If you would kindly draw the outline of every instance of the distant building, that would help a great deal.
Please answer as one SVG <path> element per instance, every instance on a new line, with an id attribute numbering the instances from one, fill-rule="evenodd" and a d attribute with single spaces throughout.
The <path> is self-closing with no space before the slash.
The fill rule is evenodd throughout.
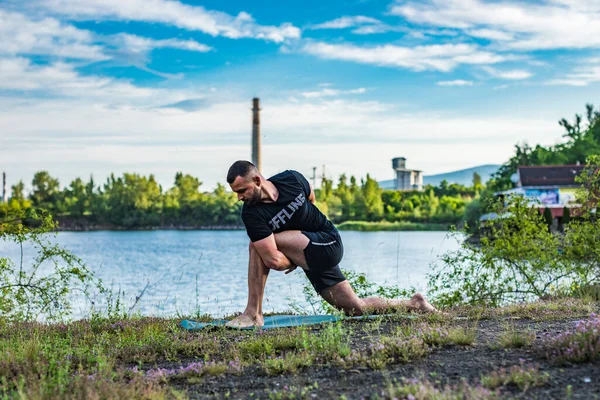
<path id="1" fill-rule="evenodd" d="M 396 173 L 395 185 L 395 189 L 400 191 L 419 190 L 423 190 L 423 178 L 422 171 L 418 170 L 411 170 L 406 168 L 406 158 L 402 157 L 392 159 L 392 166 Z"/>
<path id="2" fill-rule="evenodd" d="M 585 166 L 577 165 L 520 166 L 512 179 L 515 184 L 514 188 L 506 191 L 495 193 L 496 196 L 503 197 L 511 195 L 519 195 L 523 196 L 529 200 L 531 205 L 538 208 L 542 213 L 547 207 L 551 212 L 553 217 L 557 223 L 561 223 L 565 207 L 570 208 L 577 207 L 575 196 L 576 190 L 582 186 L 574 180 L 581 173 Z M 495 213 L 491 213 L 482 215 L 480 221 L 492 220 L 498 217 Z"/>
<path id="3" fill-rule="evenodd" d="M 581 185 L 576 182 L 575 179 L 585 167 L 582 165 L 549 165 L 547 166 L 522 166 L 518 167 L 517 173 L 514 178 L 515 188 L 502 192 L 497 195 L 519 194 L 531 200 L 532 204 L 537 204 L 542 212 L 546 207 L 550 209 L 554 218 L 562 218 L 564 207 L 570 208 L 576 206 L 575 201 L 575 192 Z"/>

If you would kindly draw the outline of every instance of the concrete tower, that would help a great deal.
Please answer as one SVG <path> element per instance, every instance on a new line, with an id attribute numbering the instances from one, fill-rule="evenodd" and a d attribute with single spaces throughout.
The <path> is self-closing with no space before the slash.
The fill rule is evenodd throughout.
<path id="1" fill-rule="evenodd" d="M 253 98 L 253 109 L 252 107 L 253 114 L 252 137 L 252 162 L 257 168 L 259 172 L 262 172 L 261 147 L 260 122 L 260 102 L 259 98 Z"/>
<path id="2" fill-rule="evenodd" d="M 406 158 L 402 157 L 399 157 L 392 159 L 392 166 L 396 173 L 396 190 L 404 191 L 413 190 L 422 190 L 423 186 L 423 178 L 422 171 L 418 170 L 412 170 L 406 168 Z"/>

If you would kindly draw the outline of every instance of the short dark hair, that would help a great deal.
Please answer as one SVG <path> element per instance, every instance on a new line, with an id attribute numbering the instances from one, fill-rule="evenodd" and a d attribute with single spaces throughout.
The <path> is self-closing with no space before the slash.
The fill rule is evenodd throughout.
<path id="1" fill-rule="evenodd" d="M 239 160 L 234 162 L 229 169 L 227 176 L 227 183 L 232 184 L 236 178 L 236 177 L 240 176 L 245 178 L 252 172 L 258 172 L 254 164 L 248 161 L 243 160 Z"/>

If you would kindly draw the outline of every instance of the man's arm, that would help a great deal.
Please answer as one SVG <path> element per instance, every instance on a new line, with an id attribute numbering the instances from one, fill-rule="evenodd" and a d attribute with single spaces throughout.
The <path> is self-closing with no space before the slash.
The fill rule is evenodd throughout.
<path id="1" fill-rule="evenodd" d="M 279 271 L 284 271 L 296 266 L 281 252 L 278 250 L 275 239 L 275 237 L 272 233 L 270 236 L 252 243 L 267 268 Z"/>

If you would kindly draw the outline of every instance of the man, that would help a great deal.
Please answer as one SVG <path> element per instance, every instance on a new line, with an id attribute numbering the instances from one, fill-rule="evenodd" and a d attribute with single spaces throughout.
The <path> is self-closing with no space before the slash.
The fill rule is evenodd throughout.
<path id="1" fill-rule="evenodd" d="M 348 315 L 361 315 L 368 312 L 378 313 L 397 308 L 411 310 L 436 311 L 419 293 L 408 300 L 391 300 L 374 297 L 362 299 L 357 296 L 340 270 L 339 265 L 343 255 L 343 247 L 340 235 L 334 226 L 314 204 L 315 195 L 307 180 L 299 172 L 287 170 L 266 180 L 253 164 L 247 161 L 236 161 L 228 171 L 227 180 L 231 188 L 244 203 L 241 216 L 251 242 L 249 247 L 248 290 L 248 302 L 244 313 L 227 324 L 235 327 L 260 326 L 264 324 L 262 306 L 265 284 L 270 270 L 291 272 L 299 266 L 303 269 L 314 288 L 327 302 Z"/>

